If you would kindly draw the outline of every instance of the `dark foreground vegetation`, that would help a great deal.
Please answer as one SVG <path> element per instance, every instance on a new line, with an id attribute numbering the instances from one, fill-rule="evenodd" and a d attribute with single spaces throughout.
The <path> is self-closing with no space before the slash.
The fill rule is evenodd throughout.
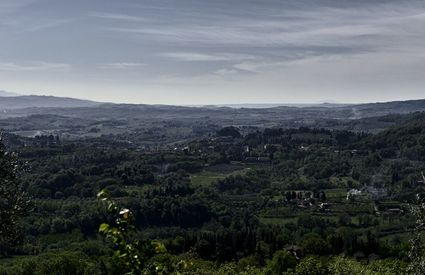
<path id="1" fill-rule="evenodd" d="M 425 179 L 422 173 L 425 169 L 425 114 L 418 113 L 396 119 L 403 122 L 375 134 L 339 130 L 306 128 L 286 129 L 274 128 L 242 132 L 234 127 L 219 129 L 215 135 L 176 143 L 163 147 L 139 147 L 135 144 L 103 137 L 80 139 L 72 141 L 51 135 L 26 138 L 11 134 L 3 134 L 8 150 L 18 153 L 19 165 L 15 165 L 14 157 L 0 149 L 0 216 L 0 274 L 123 274 L 127 272 L 150 274 L 421 274 L 423 255 L 420 235 L 422 214 L 420 207 L 412 214 L 411 207 L 417 203 L 417 195 L 424 192 Z M 20 198 L 12 205 L 19 205 L 18 209 L 10 209 L 12 198 Z M 104 189 L 98 200 L 95 194 Z M 413 246 L 408 241 L 412 238 L 416 240 Z"/>

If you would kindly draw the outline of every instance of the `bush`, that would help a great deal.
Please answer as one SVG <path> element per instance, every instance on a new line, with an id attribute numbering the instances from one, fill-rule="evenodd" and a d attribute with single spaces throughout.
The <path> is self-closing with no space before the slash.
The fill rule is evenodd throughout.
<path id="1" fill-rule="evenodd" d="M 289 269 L 295 268 L 297 264 L 297 261 L 294 255 L 293 256 L 290 252 L 283 250 L 278 250 L 274 255 L 272 260 L 267 264 L 266 273 L 266 274 L 271 275 L 278 275 L 282 274 L 288 270 Z"/>
<path id="2" fill-rule="evenodd" d="M 317 257 L 312 256 L 302 259 L 301 262 L 297 265 L 296 270 L 296 274 L 299 275 L 323 275 L 328 274 L 328 272 L 326 264 L 320 259 Z"/>

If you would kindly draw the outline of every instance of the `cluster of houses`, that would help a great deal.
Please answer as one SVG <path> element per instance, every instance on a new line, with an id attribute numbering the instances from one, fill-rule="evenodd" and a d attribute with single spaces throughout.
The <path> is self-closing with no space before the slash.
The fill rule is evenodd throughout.
<path id="1" fill-rule="evenodd" d="M 301 198 L 292 199 L 286 202 L 296 206 L 301 209 L 310 209 L 313 207 L 317 207 L 318 210 L 322 212 L 330 212 L 331 208 L 334 204 L 335 203 L 326 202 L 321 198 L 314 198 L 312 195 L 311 197 Z"/>
<path id="2" fill-rule="evenodd" d="M 388 192 L 386 188 L 382 188 L 374 187 L 369 186 L 362 189 L 351 189 L 347 191 L 347 195 L 346 199 L 350 201 L 364 201 L 372 199 L 378 203 L 379 207 L 375 207 L 375 214 L 379 215 L 390 216 L 399 215 L 404 214 L 404 210 L 398 205 L 393 205 L 379 204 L 379 200 L 381 200 L 388 197 Z M 326 196 L 324 192 L 297 191 L 288 191 L 285 195 L 286 199 L 286 203 L 297 206 L 300 209 L 310 209 L 314 207 L 318 210 L 322 212 L 331 212 L 334 207 L 338 203 L 326 201 Z"/>
<path id="3" fill-rule="evenodd" d="M 369 186 L 360 190 L 358 189 L 351 189 L 347 192 L 347 196 L 346 199 L 356 201 L 354 200 L 359 200 L 360 198 L 364 198 L 368 196 L 368 195 L 374 200 L 378 200 L 386 198 L 388 196 L 388 192 L 386 188 L 380 188 Z"/>
<path id="4" fill-rule="evenodd" d="M 324 192 L 323 191 L 319 192 L 301 191 L 295 192 L 297 191 L 289 191 L 285 193 L 286 201 L 286 202 L 296 206 L 301 209 L 308 209 L 314 206 L 315 205 L 319 205 L 324 204 L 326 200 L 326 196 Z"/>
<path id="5" fill-rule="evenodd" d="M 360 200 L 360 198 L 367 198 L 369 197 L 376 201 L 381 200 L 388 197 L 388 193 L 387 189 L 383 188 L 372 187 L 368 186 L 361 190 L 356 189 L 352 189 L 347 192 L 347 200 Z M 405 211 L 398 205 L 391 205 L 381 204 L 377 203 L 374 208 L 375 215 L 391 216 L 400 215 L 404 214 Z"/>

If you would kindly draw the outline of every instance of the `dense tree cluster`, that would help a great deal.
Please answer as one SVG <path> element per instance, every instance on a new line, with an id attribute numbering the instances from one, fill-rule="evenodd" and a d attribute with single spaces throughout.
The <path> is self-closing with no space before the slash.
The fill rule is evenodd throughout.
<path id="1" fill-rule="evenodd" d="M 103 223 L 113 224 L 116 219 L 109 216 L 103 205 L 94 198 L 100 189 L 106 189 L 113 200 L 131 210 L 134 218 L 135 233 L 131 238 L 147 240 L 160 240 L 167 252 L 149 255 L 144 268 L 154 267 L 157 262 L 166 262 L 168 268 L 179 270 L 179 263 L 185 263 L 189 274 L 351 274 L 355 273 L 374 274 L 393 274 L 407 272 L 410 233 L 415 228 L 415 217 L 409 214 L 409 203 L 414 201 L 415 194 L 423 192 L 421 171 L 425 171 L 425 128 L 423 117 L 415 117 L 410 121 L 377 134 L 354 133 L 342 130 L 314 129 L 307 128 L 254 130 L 243 136 L 240 130 L 233 127 L 226 127 L 213 137 L 174 144 L 167 149 L 143 149 L 127 143 L 112 143 L 107 140 L 93 139 L 70 141 L 47 137 L 33 139 L 7 135 L 7 143 L 30 168 L 17 177 L 15 157 L 0 146 L 0 171 L 2 232 L 1 246 L 14 247 L 12 254 L 27 256 L 2 260 L 5 274 L 25 274 L 32 265 L 34 274 L 44 274 L 48 271 L 58 274 L 88 274 L 120 274 L 121 262 L 112 260 L 114 247 L 98 238 L 98 228 Z M 30 215 L 20 220 L 25 241 L 20 245 L 5 237 L 18 226 L 17 218 L 24 210 L 23 200 L 23 186 L 33 198 L 34 208 Z"/>
<path id="2" fill-rule="evenodd" d="M 5 148 L 0 136 L 0 256 L 4 255 L 14 250 L 15 247 L 21 242 L 23 237 L 19 225 L 19 219 L 26 214 L 29 209 L 29 201 L 21 185 L 18 180 L 18 162 L 16 156 L 12 153 L 8 152 Z"/>

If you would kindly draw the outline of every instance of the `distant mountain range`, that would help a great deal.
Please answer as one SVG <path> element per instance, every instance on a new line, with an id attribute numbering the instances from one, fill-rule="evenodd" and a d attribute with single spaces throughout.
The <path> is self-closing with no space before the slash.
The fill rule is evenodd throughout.
<path id="1" fill-rule="evenodd" d="M 182 119 L 197 120 L 195 119 L 226 122 L 234 121 L 231 124 L 240 125 L 269 125 L 268 122 L 274 122 L 270 125 L 280 124 L 286 121 L 292 121 L 292 125 L 300 121 L 304 124 L 308 122 L 313 126 L 318 119 L 351 120 L 395 114 L 402 114 L 425 111 L 425 99 L 421 100 L 396 101 L 392 102 L 348 105 L 344 104 L 332 104 L 328 103 L 312 105 L 304 104 L 262 104 L 207 106 L 190 107 L 166 105 L 122 104 L 104 103 L 65 97 L 43 96 L 29 95 L 31 96 L 0 96 L 0 118 L 13 117 L 23 117 L 33 115 L 57 115 L 67 117 L 82 118 L 122 120 L 134 119 L 139 120 L 155 119 L 169 120 Z"/>
<path id="2" fill-rule="evenodd" d="M 64 97 L 44 96 L 28 95 L 30 96 L 11 96 L 11 93 L 5 92 L 0 92 L 0 110 L 9 110 L 31 108 L 65 108 L 88 107 L 93 107 L 98 106 L 102 103 L 92 101 L 69 98 Z"/>
<path id="3" fill-rule="evenodd" d="M 5 90 L 0 90 L 0 97 L 11 97 L 20 96 L 20 94 L 11 92 L 3 91 Z"/>
<path id="4" fill-rule="evenodd" d="M 306 107 L 343 107 L 351 105 L 355 105 L 353 104 L 349 104 L 331 103 L 325 102 L 327 103 L 316 103 L 306 104 L 298 103 L 300 104 L 294 103 L 262 103 L 254 104 L 256 103 L 238 104 L 227 104 L 205 105 L 194 105 L 193 107 L 219 107 L 240 108 L 263 109 L 268 108 L 283 107 L 281 106 L 292 107 L 297 107 L 301 108 Z"/>
<path id="5" fill-rule="evenodd" d="M 184 138 L 198 137 L 204 134 L 212 134 L 221 127 L 232 125 L 238 127 L 247 133 L 251 129 L 261 129 L 274 127 L 289 128 L 295 128 L 304 127 L 376 132 L 386 129 L 397 123 L 402 123 L 412 117 L 425 115 L 425 100 L 415 100 L 351 105 L 337 104 L 291 105 L 284 106 L 280 104 L 224 106 L 206 106 L 190 107 L 166 105 L 126 104 L 103 103 L 79 99 L 47 96 L 32 96 L 0 97 L 0 132 L 7 132 L 25 136 L 32 136 L 53 133 L 66 138 L 98 137 L 121 134 L 126 136 L 131 135 L 142 139 L 152 133 L 161 132 L 163 137 L 174 142 L 180 141 Z M 158 135 L 154 134 L 155 138 L 149 142 L 156 143 Z"/>

